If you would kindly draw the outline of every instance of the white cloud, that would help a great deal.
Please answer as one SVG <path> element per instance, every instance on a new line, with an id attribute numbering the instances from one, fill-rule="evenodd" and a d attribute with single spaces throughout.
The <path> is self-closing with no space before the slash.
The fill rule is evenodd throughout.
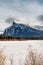
<path id="1" fill-rule="evenodd" d="M 43 14 L 43 6 L 38 3 L 37 0 L 33 0 L 33 2 L 32 2 L 31 1 L 29 2 L 28 0 L 27 2 L 21 0 L 13 0 L 12 3 L 11 2 L 9 3 L 7 2 L 5 3 L 5 2 L 1 3 L 1 6 L 0 6 L 0 23 L 3 24 L 3 27 L 6 27 L 6 26 L 4 26 L 6 24 L 2 22 L 1 21 L 5 21 L 6 18 L 8 18 L 8 17 L 13 17 L 13 18 L 16 18 L 22 21 L 18 21 L 22 23 L 29 24 L 30 26 L 40 25 L 40 24 L 43 25 L 42 22 L 40 22 L 37 20 L 37 17 L 38 15 Z M 8 25 L 8 24 L 7 25 Z M 1 25 L 2 26 L 2 25 Z M 1 28 L 2 28 L 2 27 Z"/>

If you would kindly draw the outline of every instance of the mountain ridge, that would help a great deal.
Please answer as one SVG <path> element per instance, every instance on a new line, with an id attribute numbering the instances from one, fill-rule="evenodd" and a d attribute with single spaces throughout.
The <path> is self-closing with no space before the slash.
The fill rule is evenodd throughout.
<path id="1" fill-rule="evenodd" d="M 3 34 L 3 35 L 7 36 L 16 37 L 28 37 L 26 38 L 31 37 L 35 37 L 39 36 L 39 37 L 43 36 L 43 31 L 40 31 L 33 28 L 24 24 L 20 24 L 13 22 L 13 23 L 10 27 L 6 28 Z"/>

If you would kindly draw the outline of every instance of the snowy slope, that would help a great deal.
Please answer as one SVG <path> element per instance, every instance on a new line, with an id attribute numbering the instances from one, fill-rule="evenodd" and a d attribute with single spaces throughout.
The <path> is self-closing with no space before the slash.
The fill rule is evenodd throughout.
<path id="1" fill-rule="evenodd" d="M 18 24 L 14 22 L 13 23 L 11 26 L 6 29 L 5 30 L 3 34 L 6 36 L 19 37 L 34 37 L 43 36 L 43 31 L 40 30 L 40 31 L 29 26 L 22 24 Z"/>

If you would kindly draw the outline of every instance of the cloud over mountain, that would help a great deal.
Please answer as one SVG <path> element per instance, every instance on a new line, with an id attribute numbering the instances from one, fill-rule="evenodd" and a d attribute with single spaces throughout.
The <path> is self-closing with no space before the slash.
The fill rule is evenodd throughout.
<path id="1" fill-rule="evenodd" d="M 43 22 L 43 14 L 39 16 L 38 15 L 38 20 L 42 22 Z"/>
<path id="2" fill-rule="evenodd" d="M 9 22 L 13 20 L 11 20 L 12 18 L 10 20 L 6 18 L 10 18 L 10 17 L 17 18 L 18 19 L 19 18 L 19 19 L 22 19 L 21 21 L 18 21 L 22 23 L 26 23 L 26 24 L 29 24 L 30 23 L 31 25 L 34 25 L 35 24 L 35 25 L 39 25 L 40 24 L 40 25 L 43 25 L 42 21 L 43 19 L 41 18 L 39 22 L 39 18 L 41 17 L 39 15 L 42 15 L 43 14 L 43 0 L 0 0 L 0 24 L 3 24 L 3 27 L 5 25 L 5 22 L 4 22 L 4 24 L 3 24 L 3 21 L 5 21 L 5 20 L 7 21 L 9 21 Z M 38 19 L 37 18 L 38 17 Z M 7 19 L 7 20 L 6 19 Z M 42 20 L 41 19 L 42 19 Z M 8 24 L 7 25 L 8 25 Z M 1 28 L 2 28 L 2 27 Z"/>
<path id="3" fill-rule="evenodd" d="M 11 23 L 15 20 L 14 19 L 13 17 L 9 18 L 8 18 L 4 21 L 7 23 Z"/>

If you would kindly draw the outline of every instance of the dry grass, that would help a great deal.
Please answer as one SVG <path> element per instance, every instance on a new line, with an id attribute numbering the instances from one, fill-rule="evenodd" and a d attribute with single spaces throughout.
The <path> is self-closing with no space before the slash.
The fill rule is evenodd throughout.
<path id="1" fill-rule="evenodd" d="M 14 58 L 12 54 L 10 57 L 10 61 L 11 65 L 14 65 Z"/>
<path id="2" fill-rule="evenodd" d="M 26 63 L 23 64 L 20 58 L 19 63 L 18 65 L 43 65 L 43 54 L 39 53 L 31 48 L 32 47 L 29 47 L 27 56 L 26 57 L 24 62 Z M 6 58 L 5 54 L 4 54 L 2 49 L 0 49 L 0 65 L 5 65 L 5 62 Z M 14 65 L 14 58 L 12 54 L 9 59 L 10 61 L 10 65 Z"/>
<path id="3" fill-rule="evenodd" d="M 5 65 L 5 61 L 6 63 L 5 59 L 6 61 L 6 57 L 4 53 L 3 54 L 3 49 L 0 49 L 0 65 Z M 12 55 L 11 55 L 9 59 L 11 65 L 13 65 L 14 61 L 14 59 Z"/>
<path id="4" fill-rule="evenodd" d="M 0 65 L 5 65 L 5 61 L 6 57 L 5 54 L 4 54 L 2 49 L 0 49 Z"/>
<path id="5" fill-rule="evenodd" d="M 29 51 L 28 49 L 28 53 L 26 59 L 25 57 L 25 61 L 24 65 L 43 65 L 43 54 L 38 53 L 37 51 L 33 51 L 31 47 Z"/>

